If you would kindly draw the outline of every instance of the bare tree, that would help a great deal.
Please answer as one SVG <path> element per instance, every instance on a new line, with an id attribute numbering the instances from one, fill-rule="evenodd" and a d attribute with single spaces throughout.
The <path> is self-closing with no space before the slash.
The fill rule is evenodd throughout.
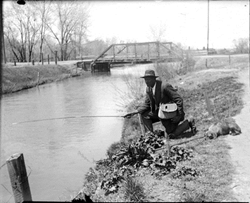
<path id="1" fill-rule="evenodd" d="M 36 44 L 37 40 L 37 33 L 39 28 L 36 22 L 37 17 L 36 15 L 36 11 L 29 5 L 24 6 L 26 7 L 16 6 L 16 2 L 12 2 L 11 6 L 10 8 L 6 10 L 5 14 L 4 23 L 4 33 L 11 47 L 13 53 L 16 59 L 17 60 L 21 62 L 26 62 L 28 57 L 28 61 L 31 61 L 33 50 Z"/>
<path id="2" fill-rule="evenodd" d="M 22 62 L 26 61 L 26 43 L 24 15 L 23 16 L 24 10 L 20 7 L 15 7 L 13 2 L 10 8 L 4 12 L 4 33 L 7 38 L 9 44 L 10 44 L 13 54 L 17 61 L 21 61 Z"/>
<path id="3" fill-rule="evenodd" d="M 241 38 L 237 40 L 235 38 L 233 41 L 234 46 L 236 50 L 236 53 L 248 53 L 249 49 L 249 39 L 245 38 Z"/>
<path id="4" fill-rule="evenodd" d="M 165 39 L 166 32 L 166 28 L 165 24 L 160 23 L 160 25 L 156 26 L 158 25 L 151 26 L 149 27 L 150 31 L 150 35 L 151 34 L 149 37 L 151 40 L 156 41 L 164 41 Z"/>
<path id="5" fill-rule="evenodd" d="M 113 38 L 107 38 L 105 42 L 107 45 L 107 46 L 118 43 L 117 40 L 117 38 L 115 37 L 111 37 Z"/>
<path id="6" fill-rule="evenodd" d="M 97 40 L 94 40 L 90 42 L 89 41 L 86 45 L 86 48 L 87 46 L 90 53 L 91 54 L 96 56 L 99 55 L 108 47 L 106 43 L 102 40 L 101 40 L 95 39 Z"/>
<path id="7" fill-rule="evenodd" d="M 48 47 L 54 53 L 56 46 L 58 46 L 61 60 L 67 60 L 75 51 L 75 55 L 81 55 L 83 49 L 83 45 L 87 40 L 88 16 L 87 4 L 79 1 L 67 1 L 69 2 L 61 1 L 52 1 L 30 2 L 24 6 L 18 6 L 14 0 L 9 7 L 5 7 L 4 12 L 4 34 L 6 41 L 6 45 L 9 49 L 13 58 L 18 61 L 21 62 L 31 61 L 34 56 L 38 53 L 41 61 L 41 54 L 44 50 L 44 46 L 48 45 L 45 47 L 48 51 Z"/>
<path id="8" fill-rule="evenodd" d="M 80 55 L 80 57 L 82 57 L 83 43 L 87 41 L 87 37 L 88 19 L 88 13 L 83 12 L 81 15 L 82 21 L 79 22 L 75 29 L 74 35 L 75 37 L 75 41 L 76 55 Z"/>
<path id="9" fill-rule="evenodd" d="M 39 61 L 41 61 L 41 55 L 43 52 L 43 47 L 45 40 L 47 28 L 47 23 L 48 25 L 50 20 L 51 22 L 51 11 L 50 7 L 51 5 L 50 1 L 47 1 L 47 2 L 44 0 L 45 1 L 31 2 L 31 4 L 34 10 L 36 10 L 37 15 L 37 19 L 36 22 L 38 26 L 39 24 Z"/>
<path id="10" fill-rule="evenodd" d="M 30 6 L 27 6 L 26 12 L 24 13 L 26 17 L 26 24 L 25 29 L 26 35 L 28 58 L 28 60 L 30 63 L 33 57 L 33 50 L 38 40 L 38 33 L 40 25 L 36 23 L 37 19 L 37 14 L 35 10 Z"/>
<path id="11" fill-rule="evenodd" d="M 56 25 L 54 24 L 47 24 L 48 27 L 50 31 L 58 43 L 60 48 L 60 57 L 62 61 L 68 59 L 70 54 L 72 52 L 72 48 L 69 52 L 70 47 L 73 43 L 74 35 L 78 35 L 78 42 L 80 42 L 81 44 L 82 38 L 86 32 L 87 27 L 87 23 L 88 17 L 85 12 L 84 5 L 80 2 L 74 1 L 70 2 L 58 1 L 57 2 L 53 4 L 53 14 L 54 12 L 56 19 L 57 17 Z"/>

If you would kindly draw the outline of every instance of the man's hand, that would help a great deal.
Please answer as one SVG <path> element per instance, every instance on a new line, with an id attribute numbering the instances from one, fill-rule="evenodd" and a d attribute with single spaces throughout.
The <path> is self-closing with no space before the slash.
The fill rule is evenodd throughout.
<path id="1" fill-rule="evenodd" d="M 146 90 L 146 92 L 149 96 L 151 99 L 153 96 L 153 92 L 152 87 L 147 87 Z"/>
<path id="2" fill-rule="evenodd" d="M 139 112 L 131 112 L 133 113 L 129 113 L 123 116 L 124 118 L 128 118 L 128 119 L 132 117 L 134 115 L 138 113 Z"/>
<path id="3" fill-rule="evenodd" d="M 154 115 L 154 114 L 151 110 L 148 114 L 149 117 L 153 117 Z"/>

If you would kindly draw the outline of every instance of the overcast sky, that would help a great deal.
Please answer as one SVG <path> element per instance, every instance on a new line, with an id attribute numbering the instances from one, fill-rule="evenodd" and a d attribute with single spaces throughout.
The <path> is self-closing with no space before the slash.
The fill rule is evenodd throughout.
<path id="1" fill-rule="evenodd" d="M 96 1 L 90 2 L 90 23 L 89 32 L 91 40 L 98 38 L 103 39 L 115 37 L 120 41 L 134 41 L 141 42 L 154 40 L 152 37 L 152 28 L 157 32 L 160 30 L 164 30 L 163 40 L 167 41 L 178 42 L 185 46 L 189 46 L 195 48 L 207 47 L 208 5 L 208 1 L 166 1 Z M 209 47 L 214 48 L 232 48 L 234 39 L 249 37 L 249 1 L 209 1 Z"/>
<path id="2" fill-rule="evenodd" d="M 117 0 L 109 1 L 105 0 L 99 1 L 79 0 L 79 2 L 83 2 L 89 5 L 89 19 L 90 23 L 89 32 L 89 40 L 100 39 L 106 40 L 115 37 L 118 42 L 141 42 L 154 41 L 155 39 L 152 34 L 152 29 L 157 33 L 163 31 L 161 36 L 162 40 L 181 44 L 186 47 L 199 48 L 207 47 L 208 25 L 208 0 L 191 1 L 187 0 L 169 1 L 171 0 L 155 1 L 151 0 L 137 1 L 125 1 Z M 233 48 L 233 39 L 245 38 L 249 37 L 249 0 L 219 1 L 215 1 L 209 0 L 209 48 Z"/>

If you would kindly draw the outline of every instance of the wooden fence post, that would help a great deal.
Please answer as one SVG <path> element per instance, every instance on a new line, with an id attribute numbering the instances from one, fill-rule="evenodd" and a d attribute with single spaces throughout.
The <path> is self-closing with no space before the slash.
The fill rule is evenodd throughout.
<path id="1" fill-rule="evenodd" d="M 32 59 L 32 65 L 34 65 L 34 59 Z"/>
<path id="2" fill-rule="evenodd" d="M 32 201 L 31 193 L 28 181 L 24 159 L 23 154 L 21 153 L 19 154 L 15 154 L 13 155 L 6 161 L 11 182 L 13 192 L 15 200 L 16 203 L 20 203 L 24 201 Z"/>
<path id="3" fill-rule="evenodd" d="M 229 54 L 229 65 L 231 63 L 231 59 Z"/>
<path id="4" fill-rule="evenodd" d="M 137 46 L 136 42 L 134 46 L 135 56 L 135 61 L 137 61 L 137 48 L 136 44 Z"/>
<path id="5" fill-rule="evenodd" d="M 48 53 L 48 64 L 50 64 L 50 60 L 49 55 Z"/>
<path id="6" fill-rule="evenodd" d="M 40 72 L 38 72 L 37 75 L 37 87 L 39 85 L 40 79 Z"/>
<path id="7" fill-rule="evenodd" d="M 57 51 L 55 51 L 55 63 L 57 66 Z"/>
<path id="8" fill-rule="evenodd" d="M 44 64 L 43 57 L 43 53 L 41 53 L 41 60 L 43 66 Z"/>
<path id="9" fill-rule="evenodd" d="M 16 66 L 16 61 L 14 59 L 14 66 Z"/>

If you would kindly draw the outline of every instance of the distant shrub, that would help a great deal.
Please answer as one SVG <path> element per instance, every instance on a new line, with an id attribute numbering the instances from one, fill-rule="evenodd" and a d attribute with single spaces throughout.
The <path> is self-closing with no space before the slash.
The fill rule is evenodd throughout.
<path id="1" fill-rule="evenodd" d="M 194 58 L 191 53 L 187 52 L 186 53 L 186 57 L 183 58 L 182 61 L 172 62 L 156 62 L 154 63 L 155 69 L 158 74 L 161 78 L 161 79 L 168 80 L 173 78 L 177 76 L 178 75 L 184 75 L 188 72 L 193 71 L 195 66 L 196 62 Z"/>

